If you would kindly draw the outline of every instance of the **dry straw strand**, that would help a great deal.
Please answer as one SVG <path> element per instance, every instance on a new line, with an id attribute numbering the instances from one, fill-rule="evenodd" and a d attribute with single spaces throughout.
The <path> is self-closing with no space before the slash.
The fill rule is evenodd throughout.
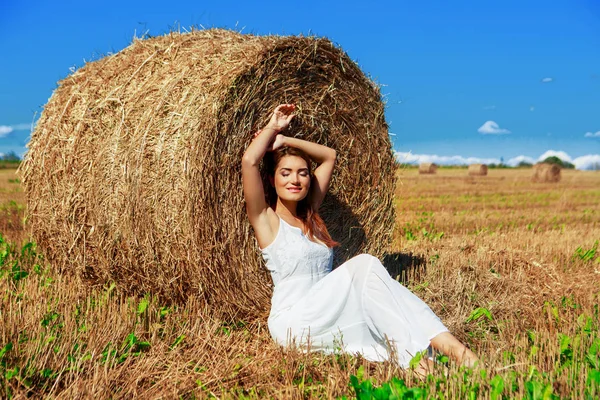
<path id="1" fill-rule="evenodd" d="M 182 34 L 174 33 L 135 42 L 120 52 L 87 64 L 60 82 L 46 106 L 32 136 L 22 169 L 28 202 L 28 215 L 33 236 L 54 264 L 96 286 L 112 281 L 128 293 L 154 293 L 168 301 L 180 301 L 195 295 L 219 314 L 246 318 L 261 315 L 267 308 L 272 290 L 245 213 L 239 161 L 255 130 L 266 122 L 274 106 L 283 102 L 297 103 L 298 113 L 286 134 L 332 146 L 338 153 L 337 169 L 321 212 L 340 248 L 336 252 L 336 264 L 362 251 L 381 256 L 388 248 L 393 230 L 394 162 L 379 89 L 340 48 L 323 38 L 245 35 L 227 30 L 211 29 Z"/>

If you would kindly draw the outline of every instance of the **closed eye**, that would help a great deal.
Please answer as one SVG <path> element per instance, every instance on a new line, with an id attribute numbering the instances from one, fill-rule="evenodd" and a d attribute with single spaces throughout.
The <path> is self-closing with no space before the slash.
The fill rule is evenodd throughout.
<path id="1" fill-rule="evenodd" d="M 282 177 L 288 177 L 292 171 L 291 169 L 287 168 L 282 168 L 281 172 L 280 172 Z M 298 171 L 298 174 L 303 177 L 309 177 L 310 175 L 310 173 L 308 169 L 302 169 Z"/>

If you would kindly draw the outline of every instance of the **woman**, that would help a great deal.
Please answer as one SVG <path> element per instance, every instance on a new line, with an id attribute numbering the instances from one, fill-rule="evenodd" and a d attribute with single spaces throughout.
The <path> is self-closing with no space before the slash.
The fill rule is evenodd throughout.
<path id="1" fill-rule="evenodd" d="M 272 337 L 282 345 L 295 343 L 313 350 L 359 352 L 368 360 L 381 361 L 395 355 L 400 365 L 406 367 L 416 353 L 432 347 L 466 365 L 472 365 L 478 358 L 451 334 L 427 305 L 390 276 L 377 258 L 364 254 L 353 258 L 332 271 L 333 247 L 338 245 L 330 236 L 317 211 L 328 190 L 336 158 L 335 150 L 322 145 L 281 135 L 294 116 L 295 105 L 283 103 L 275 109 L 267 126 L 257 132 L 242 158 L 242 177 L 247 213 L 268 268 L 273 278 L 274 290 L 268 325 Z M 265 156 L 274 193 L 267 202 L 258 165 Z M 310 171 L 311 159 L 318 165 L 314 172 Z"/>

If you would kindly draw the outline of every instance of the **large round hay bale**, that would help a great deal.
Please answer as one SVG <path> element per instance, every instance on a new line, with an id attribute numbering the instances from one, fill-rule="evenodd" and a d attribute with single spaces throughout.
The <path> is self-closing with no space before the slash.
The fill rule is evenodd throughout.
<path id="1" fill-rule="evenodd" d="M 336 264 L 362 251 L 381 256 L 388 247 L 393 229 L 394 161 L 379 90 L 343 51 L 324 38 L 244 35 L 227 30 L 206 30 L 183 34 L 174 33 L 145 40 L 136 40 L 122 52 L 88 63 L 61 82 L 49 100 L 32 135 L 22 169 L 28 201 L 28 216 L 33 236 L 51 261 L 65 272 L 72 272 L 94 285 L 113 282 L 129 293 L 153 292 L 172 302 L 197 294 L 216 312 L 250 316 L 266 311 L 271 292 L 268 273 L 261 265 L 262 261 L 245 212 L 241 180 L 241 158 L 256 129 L 265 124 L 277 103 L 296 103 L 297 114 L 286 134 L 329 145 L 338 152 L 337 168 L 321 212 L 334 238 L 342 243 L 336 251 Z"/>
<path id="2" fill-rule="evenodd" d="M 434 163 L 420 163 L 419 166 L 419 174 L 435 174 L 437 170 L 437 165 Z"/>
<path id="3" fill-rule="evenodd" d="M 486 176 L 488 172 L 488 168 L 487 165 L 483 164 L 472 164 L 468 166 L 468 175 L 471 176 Z"/>
<path id="4" fill-rule="evenodd" d="M 545 182 L 559 182 L 561 178 L 561 169 L 558 165 L 549 163 L 538 163 L 533 166 L 533 172 L 532 181 L 544 183 Z"/>

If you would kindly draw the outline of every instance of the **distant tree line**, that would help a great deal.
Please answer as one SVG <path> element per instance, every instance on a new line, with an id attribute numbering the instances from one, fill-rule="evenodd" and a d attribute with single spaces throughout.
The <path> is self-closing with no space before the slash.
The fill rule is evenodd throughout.
<path id="1" fill-rule="evenodd" d="M 493 163 L 489 164 L 487 164 L 488 168 L 493 169 L 499 169 L 510 168 L 514 168 L 506 164 L 502 163 L 497 163 L 499 164 Z"/>
<path id="2" fill-rule="evenodd" d="M 542 163 L 555 164 L 564 169 L 575 169 L 575 165 L 567 161 L 565 161 L 555 156 L 550 156 L 543 160 Z M 529 168 L 534 167 L 532 163 L 525 161 L 521 161 L 514 167 L 519 168 Z M 512 168 L 507 165 L 502 163 L 498 164 L 492 164 L 488 164 L 488 168 Z"/>
<path id="3" fill-rule="evenodd" d="M 564 169 L 575 169 L 575 165 L 567 161 L 565 161 L 555 156 L 551 156 L 541 161 L 544 163 L 555 164 Z M 488 168 L 492 169 L 515 168 L 529 168 L 534 167 L 532 163 L 525 161 L 520 161 L 514 168 L 508 165 L 501 162 L 499 163 L 493 163 L 487 164 Z M 467 168 L 467 165 L 440 165 L 439 168 Z M 414 164 L 398 163 L 399 167 L 406 168 L 418 168 L 418 164 Z M 594 169 L 600 169 L 600 165 L 598 168 L 591 168 Z"/>
<path id="4" fill-rule="evenodd" d="M 11 151 L 7 153 L 0 156 L 0 161 L 15 162 L 20 162 L 21 160 L 19 156 L 13 151 Z"/>
<path id="5" fill-rule="evenodd" d="M 21 159 L 14 151 L 10 151 L 10 152 L 0 155 L 0 168 L 13 168 L 18 165 L 21 161 Z"/>
<path id="6" fill-rule="evenodd" d="M 550 156 L 552 157 L 548 157 L 543 161 L 544 163 L 555 164 L 562 168 L 567 169 L 575 169 L 575 168 L 574 164 L 570 163 L 571 162 L 564 161 L 559 158 L 555 156 Z"/>

